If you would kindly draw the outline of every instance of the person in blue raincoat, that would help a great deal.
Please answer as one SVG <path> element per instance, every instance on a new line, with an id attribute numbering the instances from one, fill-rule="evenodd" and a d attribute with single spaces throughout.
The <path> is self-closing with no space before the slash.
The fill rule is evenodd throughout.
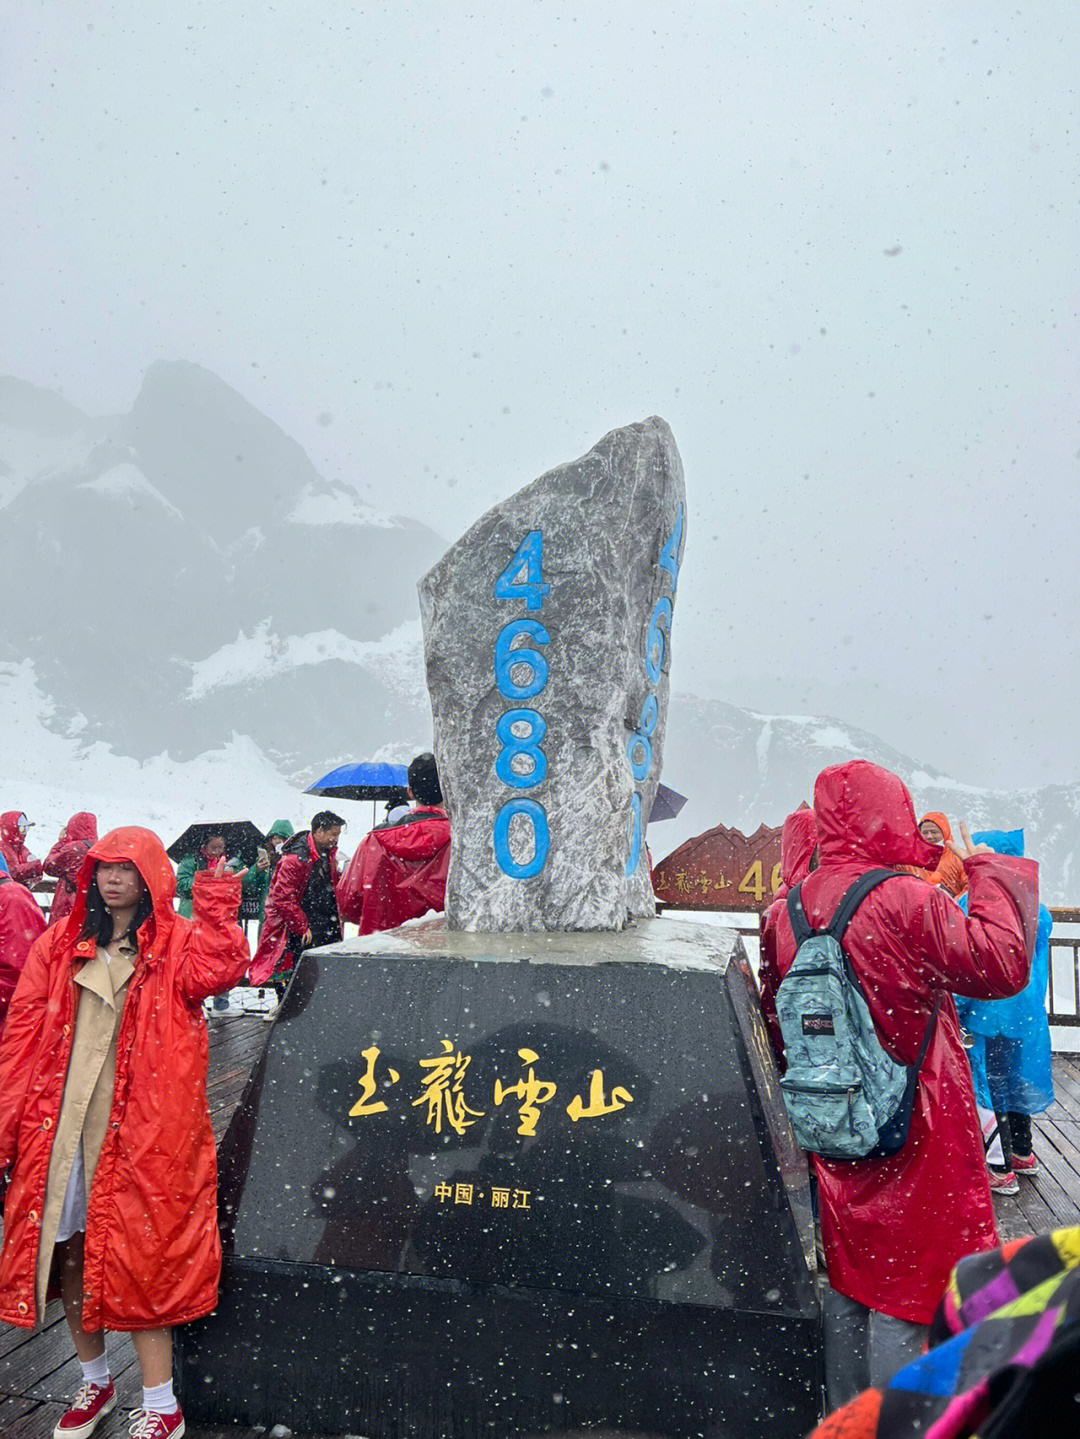
<path id="1" fill-rule="evenodd" d="M 1049 911 L 1040 903 L 1037 935 L 1029 981 L 1020 993 L 1008 999 L 984 1001 L 955 997 L 960 1022 L 975 1038 L 969 1053 L 978 1103 L 982 1108 L 995 1110 L 1007 1171 L 1031 1175 L 1040 1168 L 1032 1147 L 1031 1116 L 1045 1111 L 1054 1100 L 1049 1027 L 1045 1002 L 1048 984 L 1049 944 L 1052 921 Z M 984 843 L 999 854 L 1024 856 L 1024 830 L 983 832 L 973 836 L 973 843 Z"/>

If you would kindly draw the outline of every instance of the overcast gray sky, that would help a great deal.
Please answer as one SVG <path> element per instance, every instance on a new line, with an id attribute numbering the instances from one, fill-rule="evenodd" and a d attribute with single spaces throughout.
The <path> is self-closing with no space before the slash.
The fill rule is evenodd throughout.
<path id="1" fill-rule="evenodd" d="M 674 685 L 763 710 L 833 713 L 972 783 L 1021 784 L 1080 779 L 1075 743 L 1080 445 L 1077 404 L 1080 18 L 1074 0 L 927 4 L 689 4 L 423 3 L 184 3 L 5 3 L 1 369 L 62 392 L 92 414 L 127 409 L 152 359 L 189 358 L 213 369 L 300 441 L 326 476 L 348 480 L 374 503 L 416 514 L 452 539 L 488 505 L 619 425 L 658 412 L 672 424 L 686 467 L 691 522 L 675 630 Z"/>

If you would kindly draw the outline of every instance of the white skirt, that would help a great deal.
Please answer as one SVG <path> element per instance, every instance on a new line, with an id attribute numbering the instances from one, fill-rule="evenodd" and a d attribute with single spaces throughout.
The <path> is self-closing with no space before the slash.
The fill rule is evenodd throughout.
<path id="1" fill-rule="evenodd" d="M 57 1243 L 65 1242 L 78 1232 L 85 1232 L 87 1213 L 87 1200 L 82 1142 L 81 1138 L 76 1150 L 63 1201 L 56 1238 Z"/>

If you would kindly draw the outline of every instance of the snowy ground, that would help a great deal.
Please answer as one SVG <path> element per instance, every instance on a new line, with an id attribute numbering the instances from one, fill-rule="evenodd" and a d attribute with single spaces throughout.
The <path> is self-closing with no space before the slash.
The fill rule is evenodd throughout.
<path id="1" fill-rule="evenodd" d="M 328 803 L 349 822 L 341 848 L 350 853 L 372 824 L 371 803 L 320 800 L 289 784 L 250 738 L 236 733 L 226 745 L 183 764 L 163 753 L 143 763 L 118 755 L 102 743 L 82 744 L 78 724 L 61 733 L 50 728 L 53 708 L 36 683 L 32 663 L 0 664 L 0 733 L 3 737 L 3 789 L 0 795 L 0 810 L 24 810 L 32 824 L 28 843 L 33 854 L 44 855 L 73 811 L 86 809 L 97 814 L 100 833 L 120 825 L 137 824 L 153 829 L 168 846 L 191 822 L 249 818 L 262 828 L 279 818 L 289 819 L 296 828 L 306 828 L 314 811 Z"/>

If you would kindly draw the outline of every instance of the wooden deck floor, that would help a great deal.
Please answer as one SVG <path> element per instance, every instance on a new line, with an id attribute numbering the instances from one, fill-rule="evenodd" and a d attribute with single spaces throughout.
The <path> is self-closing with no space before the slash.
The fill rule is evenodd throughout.
<path id="1" fill-rule="evenodd" d="M 995 1200 L 1001 1237 L 1009 1238 L 1080 1223 L 1080 1056 L 1057 1055 L 1053 1061 L 1057 1098 L 1050 1110 L 1035 1121 L 1035 1148 L 1042 1166 L 1040 1175 L 1022 1179 L 1019 1196 Z M 79 1371 L 58 1301 L 48 1307 L 45 1325 L 35 1334 L 0 1325 L 0 1439 L 51 1439 L 53 1428 L 79 1382 Z M 259 1015 L 211 1021 L 208 1091 L 215 1135 L 220 1141 L 268 1032 Z M 118 1439 L 126 1434 L 127 1411 L 138 1406 L 142 1391 L 130 1339 L 110 1334 L 108 1353 L 119 1396 L 119 1410 L 96 1431 L 102 1439 Z M 261 1432 L 240 1428 L 207 1430 L 188 1427 L 188 1439 L 267 1439 Z"/>

